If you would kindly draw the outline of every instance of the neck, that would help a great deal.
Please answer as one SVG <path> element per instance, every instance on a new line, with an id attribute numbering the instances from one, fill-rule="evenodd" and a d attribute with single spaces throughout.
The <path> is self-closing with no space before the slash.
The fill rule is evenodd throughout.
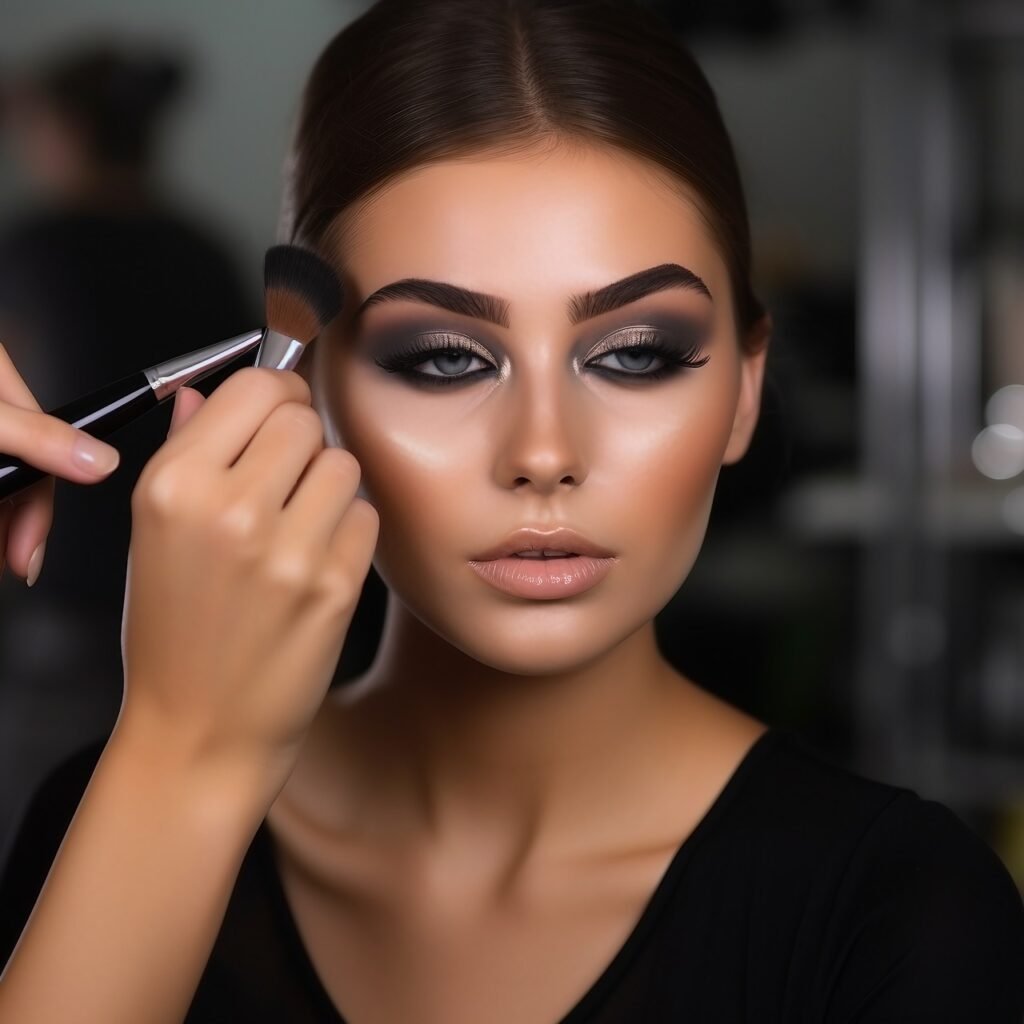
<path id="1" fill-rule="evenodd" d="M 400 827 L 433 836 L 486 833 L 498 842 L 523 848 L 556 835 L 581 841 L 588 827 L 615 828 L 600 806 L 620 806 L 639 785 L 651 785 L 652 754 L 663 760 L 679 744 L 680 712 L 685 716 L 695 689 L 662 659 L 650 621 L 595 662 L 558 675 L 512 675 L 481 664 L 445 642 L 391 597 L 379 654 L 366 676 L 335 694 L 352 728 L 344 729 L 368 780 L 363 787 L 378 816 L 387 808 L 400 816 Z"/>

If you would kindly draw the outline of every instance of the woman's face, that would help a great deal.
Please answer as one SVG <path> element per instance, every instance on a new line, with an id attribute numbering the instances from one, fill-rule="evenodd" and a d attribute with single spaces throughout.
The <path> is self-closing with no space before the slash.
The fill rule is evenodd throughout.
<path id="1" fill-rule="evenodd" d="M 642 161 L 626 154 L 589 149 L 439 162 L 404 176 L 364 208 L 347 210 L 336 226 L 336 255 L 346 292 L 345 308 L 314 348 L 314 398 L 328 425 L 328 440 L 350 449 L 362 466 L 362 493 L 380 512 L 380 534 L 374 563 L 393 595 L 434 632 L 476 660 L 506 672 L 536 674 L 573 670 L 603 655 L 654 617 L 686 578 L 703 541 L 720 466 L 742 457 L 756 423 L 764 357 L 741 355 L 726 269 L 700 213 Z M 598 584 L 567 596 L 517 596 L 498 589 L 473 568 L 472 561 L 523 526 L 545 532 L 567 525 L 615 556 Z M 356 311 L 377 290 L 409 278 L 443 284 L 377 299 Z M 436 304 L 449 287 L 493 297 L 464 297 L 453 310 Z M 661 267 L 647 287 L 611 286 Z M 556 582 L 573 568 L 562 558 L 555 567 Z M 529 560 L 522 572 L 544 574 L 543 565 Z"/>

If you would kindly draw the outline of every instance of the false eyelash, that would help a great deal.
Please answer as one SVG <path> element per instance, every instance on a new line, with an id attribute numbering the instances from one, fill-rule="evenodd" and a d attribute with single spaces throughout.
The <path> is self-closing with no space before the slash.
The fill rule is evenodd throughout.
<path id="1" fill-rule="evenodd" d="M 697 341 L 691 341 L 680 347 L 664 341 L 656 332 L 634 332 L 629 340 L 600 352 L 597 359 L 621 351 L 648 352 L 662 359 L 663 365 L 652 371 L 636 371 L 620 370 L 588 364 L 594 371 L 618 380 L 660 380 L 689 368 L 698 368 L 706 364 L 710 357 L 702 352 L 702 345 Z"/>
<path id="2" fill-rule="evenodd" d="M 461 352 L 484 359 L 476 348 L 468 344 L 457 335 L 452 335 L 449 343 L 439 345 L 428 336 L 415 338 L 402 350 L 373 360 L 385 372 L 400 374 L 413 381 L 431 386 L 449 386 L 477 379 L 497 369 L 492 364 L 486 368 L 457 375 L 427 374 L 415 370 L 415 366 L 424 362 L 431 356 Z M 592 369 L 604 376 L 618 380 L 642 381 L 663 379 L 684 369 L 702 367 L 709 359 L 698 342 L 691 342 L 680 348 L 665 342 L 654 332 L 636 332 L 630 340 L 601 352 L 596 359 L 625 350 L 649 352 L 664 361 L 664 365 L 652 371 L 627 371 L 587 364 Z"/>

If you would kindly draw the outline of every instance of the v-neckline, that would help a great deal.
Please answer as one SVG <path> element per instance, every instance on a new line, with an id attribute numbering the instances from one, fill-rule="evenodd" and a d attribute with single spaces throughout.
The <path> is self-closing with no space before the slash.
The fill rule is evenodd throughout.
<path id="1" fill-rule="evenodd" d="M 751 744 L 703 815 L 677 848 L 652 891 L 633 927 L 622 944 L 576 1002 L 562 1018 L 551 1024 L 582 1024 L 613 987 L 649 935 L 660 913 L 668 901 L 695 846 L 733 801 L 740 785 L 752 769 L 754 764 L 781 736 L 779 728 L 769 725 Z M 288 900 L 278 866 L 275 841 L 264 820 L 256 831 L 255 846 L 262 857 L 272 900 L 297 967 L 304 975 L 323 1016 L 321 1024 L 355 1024 L 344 1017 L 324 985 L 309 954 Z"/>

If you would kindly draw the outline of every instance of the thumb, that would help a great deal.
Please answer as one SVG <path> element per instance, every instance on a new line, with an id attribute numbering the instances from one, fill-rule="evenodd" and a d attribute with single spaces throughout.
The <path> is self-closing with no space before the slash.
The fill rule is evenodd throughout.
<path id="1" fill-rule="evenodd" d="M 188 420 L 206 400 L 202 393 L 186 386 L 182 386 L 175 394 L 173 410 L 167 436 L 169 437 Z"/>

